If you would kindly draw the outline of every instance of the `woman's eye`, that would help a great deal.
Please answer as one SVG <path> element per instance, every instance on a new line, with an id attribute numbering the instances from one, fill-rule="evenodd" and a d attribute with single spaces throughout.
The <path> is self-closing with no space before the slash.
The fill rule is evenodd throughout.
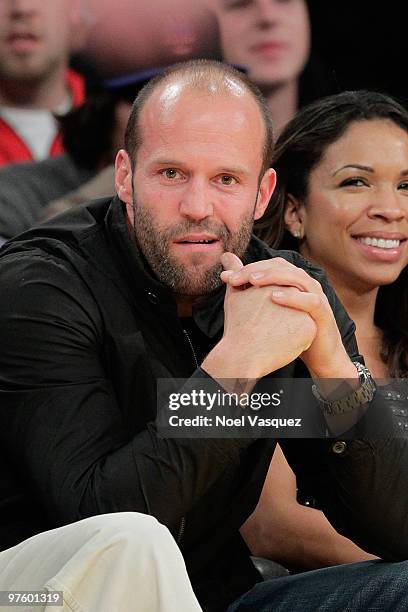
<path id="1" fill-rule="evenodd" d="M 355 177 L 357 178 L 350 178 L 343 181 L 342 182 L 340 186 L 354 186 L 358 187 L 360 186 L 367 185 L 367 183 L 365 180 Z"/>
<path id="2" fill-rule="evenodd" d="M 408 190 L 408 181 L 406 181 L 404 182 L 399 185 L 399 189 Z"/>
<path id="3" fill-rule="evenodd" d="M 172 168 L 167 168 L 163 170 L 162 169 L 162 174 L 166 179 L 173 180 L 177 178 L 179 178 L 180 174 L 176 169 Z"/>

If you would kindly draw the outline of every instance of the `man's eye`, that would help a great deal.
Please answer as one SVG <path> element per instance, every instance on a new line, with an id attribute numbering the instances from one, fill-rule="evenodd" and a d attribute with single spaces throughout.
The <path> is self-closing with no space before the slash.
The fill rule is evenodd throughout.
<path id="1" fill-rule="evenodd" d="M 179 173 L 176 169 L 172 168 L 167 168 L 163 170 L 162 169 L 162 174 L 166 179 L 173 180 L 177 178 L 179 178 L 180 174 Z"/>
<path id="2" fill-rule="evenodd" d="M 253 3 L 253 0 L 226 0 L 223 7 L 226 10 L 233 10 L 238 9 L 245 8 L 249 6 Z"/>
<path id="3" fill-rule="evenodd" d="M 233 177 L 229 175 L 221 175 L 220 178 L 220 182 L 224 185 L 228 186 L 236 183 L 236 179 Z"/>

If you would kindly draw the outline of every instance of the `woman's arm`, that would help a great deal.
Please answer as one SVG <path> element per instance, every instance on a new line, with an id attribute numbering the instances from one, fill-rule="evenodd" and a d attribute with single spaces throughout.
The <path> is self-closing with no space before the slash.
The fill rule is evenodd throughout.
<path id="1" fill-rule="evenodd" d="M 289 569 L 300 570 L 309 570 L 327 566 L 376 559 L 377 557 L 365 552 L 350 540 L 341 535 L 335 530 L 321 511 L 299 504 L 296 498 L 296 477 L 287 462 L 281 448 L 277 444 L 258 504 L 254 512 L 241 527 L 241 533 L 253 555 L 271 559 L 280 563 Z"/>

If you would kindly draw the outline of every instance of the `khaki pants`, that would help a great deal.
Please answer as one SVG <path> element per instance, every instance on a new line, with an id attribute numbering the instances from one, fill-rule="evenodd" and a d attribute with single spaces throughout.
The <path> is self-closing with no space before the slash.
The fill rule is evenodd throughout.
<path id="1" fill-rule="evenodd" d="M 169 531 L 153 517 L 133 512 L 125 512 L 96 516 L 50 531 L 39 534 L 0 554 L 0 591 L 33 590 L 63 591 L 64 607 L 51 605 L 36 607 L 1 607 L 0 610 L 14 610 L 58 612 L 66 611 L 85 612 L 188 612 L 201 611 L 190 584 L 182 556 Z"/>

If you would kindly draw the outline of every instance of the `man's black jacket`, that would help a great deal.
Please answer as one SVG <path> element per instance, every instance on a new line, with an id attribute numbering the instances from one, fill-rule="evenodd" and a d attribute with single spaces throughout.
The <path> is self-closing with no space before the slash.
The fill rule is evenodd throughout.
<path id="1" fill-rule="evenodd" d="M 71 211 L 18 237 L 2 249 L 0 259 L 0 423 L 2 491 L 0 506 L 0 550 L 10 546 L 35 533 L 97 514 L 118 511 L 136 511 L 153 515 L 172 531 L 182 550 L 194 588 L 203 606 L 214 608 L 225 605 L 260 579 L 249 562 L 249 553 L 237 530 L 256 506 L 274 447 L 273 440 L 180 440 L 158 438 L 154 423 L 156 411 L 156 378 L 201 378 L 170 292 L 151 277 L 128 232 L 121 203 L 116 199 L 98 201 Z M 321 440 L 282 442 L 289 459 L 298 475 L 304 470 L 317 475 L 315 496 L 337 528 L 373 552 L 390 559 L 405 558 L 408 548 L 406 496 L 408 474 L 406 442 L 385 440 L 374 442 L 352 441 L 341 456 L 332 451 L 333 441 Z M 354 327 L 319 269 L 304 261 L 297 253 L 285 252 L 284 256 L 320 280 L 331 303 L 348 352 L 355 357 Z M 223 290 L 194 313 L 194 320 L 211 348 L 220 337 L 223 323 Z M 277 255 L 254 237 L 247 254 L 247 262 Z M 285 377 L 304 375 L 300 361 L 283 368 Z"/>

